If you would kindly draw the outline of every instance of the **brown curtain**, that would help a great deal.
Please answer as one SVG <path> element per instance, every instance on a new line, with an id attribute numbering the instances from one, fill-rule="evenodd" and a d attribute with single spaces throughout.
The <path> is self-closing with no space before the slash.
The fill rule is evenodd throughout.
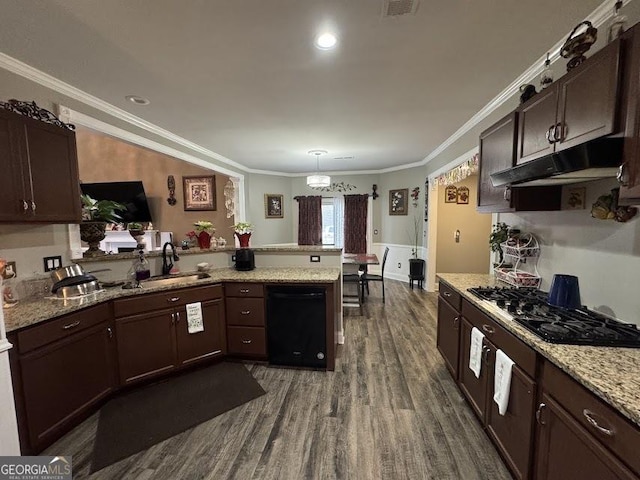
<path id="1" fill-rule="evenodd" d="M 295 198 L 299 204 L 298 245 L 322 245 L 322 196 L 299 196 Z"/>
<path id="2" fill-rule="evenodd" d="M 345 202 L 344 223 L 344 253 L 366 253 L 366 237 L 367 219 L 368 193 L 361 195 L 344 195 Z"/>

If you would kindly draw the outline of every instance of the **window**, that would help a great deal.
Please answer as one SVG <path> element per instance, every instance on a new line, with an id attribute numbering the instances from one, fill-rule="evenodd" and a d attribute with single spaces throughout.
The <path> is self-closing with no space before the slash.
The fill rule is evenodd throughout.
<path id="1" fill-rule="evenodd" d="M 323 199 L 322 210 L 322 245 L 335 245 L 336 219 L 336 211 L 333 199 Z"/>

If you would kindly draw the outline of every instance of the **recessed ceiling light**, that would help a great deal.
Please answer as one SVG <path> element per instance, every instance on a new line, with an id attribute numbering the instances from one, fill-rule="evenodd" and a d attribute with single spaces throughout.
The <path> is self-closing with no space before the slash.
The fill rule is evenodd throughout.
<path id="1" fill-rule="evenodd" d="M 124 98 L 131 102 L 137 105 L 141 106 L 145 106 L 150 104 L 151 102 L 147 98 L 135 95 L 128 95 Z"/>
<path id="2" fill-rule="evenodd" d="M 331 49 L 335 47 L 337 43 L 337 38 L 334 34 L 329 32 L 325 32 L 316 37 L 314 44 L 317 48 L 323 50 L 327 50 Z"/>

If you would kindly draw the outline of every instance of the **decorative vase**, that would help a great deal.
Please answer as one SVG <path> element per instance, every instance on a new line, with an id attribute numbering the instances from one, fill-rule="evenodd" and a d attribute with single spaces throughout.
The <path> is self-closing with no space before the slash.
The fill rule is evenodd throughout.
<path id="1" fill-rule="evenodd" d="M 249 243 L 251 235 L 251 233 L 246 233 L 240 234 L 236 232 L 234 232 L 235 235 L 238 239 L 240 244 L 240 248 L 249 248 Z"/>
<path id="2" fill-rule="evenodd" d="M 137 244 L 138 245 L 139 245 L 143 244 L 144 232 L 145 234 L 144 230 L 140 229 L 132 229 L 128 230 L 131 236 L 136 240 Z"/>
<path id="3" fill-rule="evenodd" d="M 211 245 L 211 235 L 205 231 L 201 232 L 197 235 L 198 245 L 200 249 L 210 249 Z"/>
<path id="4" fill-rule="evenodd" d="M 98 248 L 99 243 L 105 238 L 106 222 L 82 222 L 80 225 L 80 234 L 81 240 L 89 244 L 89 249 L 83 253 L 83 257 L 93 257 L 105 255 L 106 253 Z"/>

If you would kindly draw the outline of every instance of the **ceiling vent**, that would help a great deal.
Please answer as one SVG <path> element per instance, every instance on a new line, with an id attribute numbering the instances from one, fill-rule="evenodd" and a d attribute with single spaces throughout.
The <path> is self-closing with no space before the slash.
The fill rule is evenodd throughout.
<path id="1" fill-rule="evenodd" d="M 383 17 L 392 17 L 413 14 L 417 11 L 419 0 L 384 0 L 383 13 Z"/>

